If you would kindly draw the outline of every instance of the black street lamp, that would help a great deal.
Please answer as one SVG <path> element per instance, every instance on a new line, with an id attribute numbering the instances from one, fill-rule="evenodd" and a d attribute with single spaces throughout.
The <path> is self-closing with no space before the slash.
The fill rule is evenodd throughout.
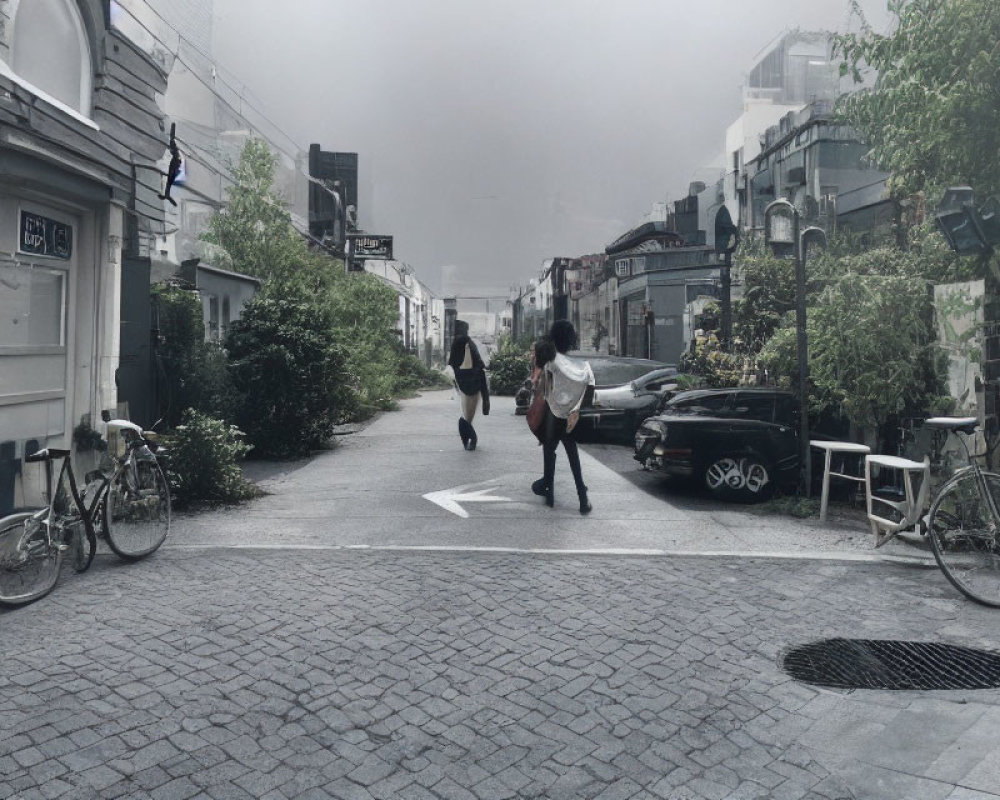
<path id="1" fill-rule="evenodd" d="M 720 271 L 721 287 L 721 321 L 722 346 L 727 352 L 731 351 L 732 341 L 732 316 L 731 275 L 732 255 L 739 243 L 739 229 L 733 222 L 727 208 L 723 205 L 715 215 L 715 228 L 714 245 L 716 253 L 721 255 L 723 260 L 723 266 Z"/>
<path id="2" fill-rule="evenodd" d="M 801 490 L 804 496 L 809 496 L 811 489 L 811 474 L 808 411 L 808 356 L 806 326 L 806 285 L 805 266 L 808 248 L 811 243 L 826 247 L 826 235 L 822 228 L 810 227 L 800 231 L 800 215 L 798 209 L 786 199 L 777 199 L 766 206 L 764 214 L 765 242 L 778 257 L 793 257 L 795 267 L 796 311 L 796 338 L 798 367 L 799 411 L 800 428 L 799 433 L 799 446 Z"/>

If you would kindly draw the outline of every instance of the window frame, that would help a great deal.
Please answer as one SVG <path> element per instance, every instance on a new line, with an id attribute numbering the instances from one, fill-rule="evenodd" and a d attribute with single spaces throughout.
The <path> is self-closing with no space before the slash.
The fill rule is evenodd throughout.
<path id="1" fill-rule="evenodd" d="M 26 41 L 18 35 L 18 17 L 21 10 L 20 5 L 12 18 L 12 34 L 9 41 L 9 53 L 7 59 L 0 58 L 0 73 L 22 88 L 69 115 L 89 128 L 100 130 L 90 117 L 93 111 L 93 96 L 95 80 L 92 44 L 87 25 L 80 8 L 74 0 L 31 0 L 35 2 L 49 2 L 51 10 L 56 12 L 63 11 L 72 23 L 80 50 L 78 104 L 76 108 L 57 98 L 41 87 L 19 74 L 14 67 L 16 55 L 20 47 L 32 47 L 34 41 Z"/>
<path id="2" fill-rule="evenodd" d="M 62 355 L 67 353 L 70 264 L 57 259 L 47 259 L 43 256 L 33 256 L 29 257 L 0 258 L 0 271 L 11 267 L 28 271 L 29 276 L 32 270 L 58 276 L 60 283 L 59 318 L 59 343 L 19 344 L 8 344 L 0 341 L 0 355 Z M 30 294 L 28 308 L 30 314 Z"/>

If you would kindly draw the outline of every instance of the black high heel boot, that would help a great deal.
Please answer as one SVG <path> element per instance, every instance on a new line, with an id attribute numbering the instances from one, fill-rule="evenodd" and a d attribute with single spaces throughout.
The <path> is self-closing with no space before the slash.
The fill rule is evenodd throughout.
<path id="1" fill-rule="evenodd" d="M 588 500 L 587 487 L 584 487 L 578 490 L 579 506 L 580 514 L 587 514 L 592 511 L 592 507 Z"/>
<path id="2" fill-rule="evenodd" d="M 550 508 L 554 506 L 554 489 L 553 485 L 549 485 L 545 487 L 545 491 L 544 496 L 546 505 Z"/>
<path id="3" fill-rule="evenodd" d="M 542 477 L 533 482 L 531 486 L 532 491 L 535 495 L 545 497 L 546 495 L 546 482 L 544 477 Z"/>

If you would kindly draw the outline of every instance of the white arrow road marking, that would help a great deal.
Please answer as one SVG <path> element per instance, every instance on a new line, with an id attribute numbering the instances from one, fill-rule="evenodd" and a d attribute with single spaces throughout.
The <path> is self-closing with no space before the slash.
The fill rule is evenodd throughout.
<path id="1" fill-rule="evenodd" d="M 424 498 L 463 518 L 468 518 L 469 515 L 458 502 L 468 503 L 479 502 L 510 502 L 511 498 L 497 496 L 488 494 L 497 487 L 489 484 L 498 483 L 494 480 L 484 482 L 469 484 L 429 493 L 423 495 Z M 478 489 L 471 491 L 472 487 L 484 485 L 483 483 L 487 484 L 485 488 Z"/>

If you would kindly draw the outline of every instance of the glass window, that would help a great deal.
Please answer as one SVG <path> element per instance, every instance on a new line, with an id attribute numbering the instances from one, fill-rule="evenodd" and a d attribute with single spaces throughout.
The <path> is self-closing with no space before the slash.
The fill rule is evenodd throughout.
<path id="1" fill-rule="evenodd" d="M 841 169 L 856 170 L 865 168 L 864 158 L 869 149 L 868 146 L 854 142 L 840 142 L 824 141 L 819 144 L 819 167 L 826 169 Z"/>
<path id="2" fill-rule="evenodd" d="M 773 420 L 774 402 L 774 397 L 770 395 L 761 395 L 746 393 L 740 393 L 736 399 L 736 406 L 734 410 L 734 416 L 750 419 L 760 420 L 769 422 Z"/>
<path id="3" fill-rule="evenodd" d="M 717 414 L 723 412 L 731 399 L 731 393 L 720 393 L 686 398 L 676 398 L 668 403 L 664 410 L 668 413 Z"/>
<path id="4" fill-rule="evenodd" d="M 24 0 L 18 5 L 14 21 L 11 51 L 11 67 L 18 76 L 68 107 L 86 115 L 90 114 L 92 83 L 92 71 L 88 40 L 78 8 L 73 0 Z"/>
<path id="5" fill-rule="evenodd" d="M 21 347 L 64 346 L 64 324 L 66 307 L 65 286 L 65 273 L 61 271 L 35 267 L 25 264 L 0 265 L 0 346 Z"/>
<path id="6" fill-rule="evenodd" d="M 795 411 L 795 404 L 791 396 L 780 395 L 776 398 L 775 407 L 775 422 L 782 424 L 791 424 L 796 416 Z"/>

